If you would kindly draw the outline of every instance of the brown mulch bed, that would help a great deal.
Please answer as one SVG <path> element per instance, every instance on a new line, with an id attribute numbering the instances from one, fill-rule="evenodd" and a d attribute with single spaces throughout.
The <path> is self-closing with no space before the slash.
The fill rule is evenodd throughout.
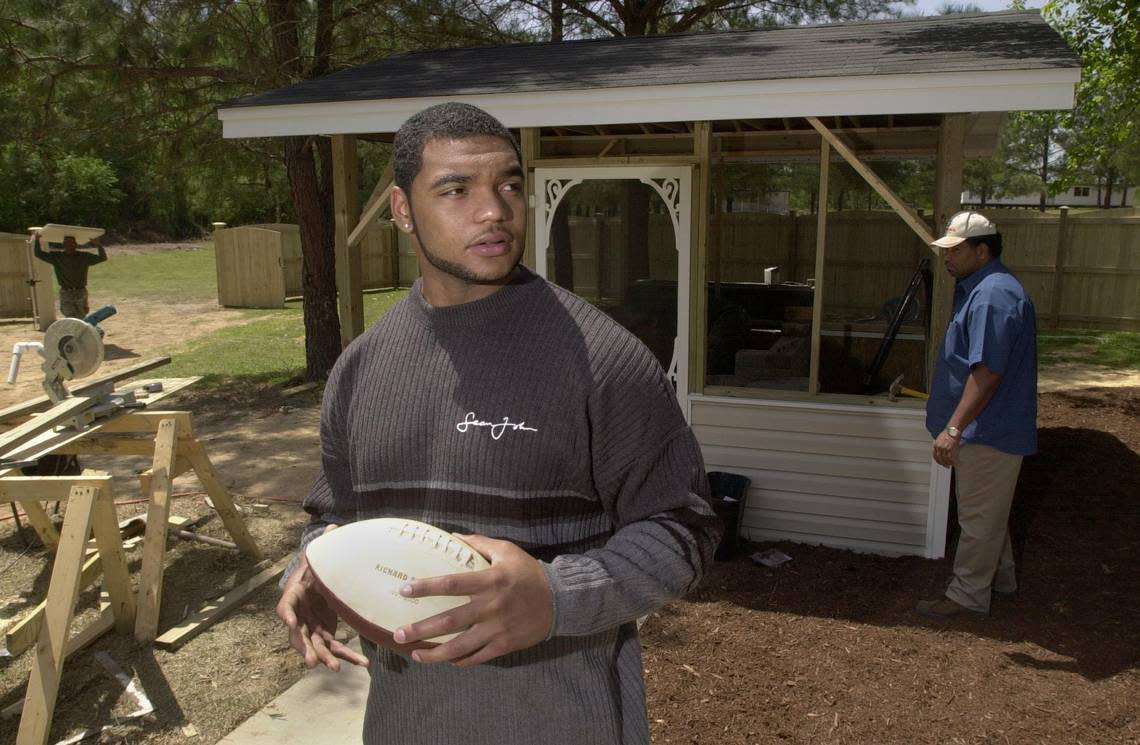
<path id="1" fill-rule="evenodd" d="M 1023 588 L 1012 600 L 996 601 L 990 618 L 933 623 L 912 614 L 913 601 L 941 593 L 950 562 L 881 557 L 795 544 L 777 544 L 794 559 L 775 571 L 752 564 L 748 557 L 759 546 L 747 545 L 734 561 L 717 564 L 695 594 L 656 613 L 642 631 L 653 741 L 664 743 L 1140 743 L 1140 415 L 1140 387 L 1042 394 L 1040 454 L 1026 461 L 1012 522 Z M 272 614 L 276 591 L 267 585 L 224 621 L 175 652 L 156 651 L 110 634 L 67 662 L 50 742 L 111 722 L 134 708 L 92 655 L 103 650 L 142 685 L 157 711 L 140 719 L 124 721 L 90 743 L 213 744 L 298 678 L 302 668 Z M 161 628 L 174 624 L 190 606 L 253 574 L 249 563 L 225 549 L 177 542 L 169 554 Z M 27 548 L 9 520 L 0 523 L 0 617 L 11 617 L 41 597 L 47 583 L 47 557 L 38 546 Z M 290 504 L 255 508 L 245 499 L 249 526 L 271 559 L 290 551 L 304 517 Z M 20 700 L 30 659 L 0 658 L 0 708 Z M 193 492 L 175 500 L 174 512 L 192 517 L 209 510 Z M 194 406 L 204 424 L 230 407 L 196 399 Z M 0 745 L 15 743 L 16 719 L 0 720 Z M 249 395 L 252 405 L 270 410 L 281 403 L 271 396 Z M 218 519 L 206 521 L 203 531 L 224 538 Z M 303 397 L 296 405 L 316 406 L 316 397 Z"/>
<path id="2" fill-rule="evenodd" d="M 796 544 L 776 544 L 794 560 L 775 570 L 754 565 L 748 557 L 757 547 L 748 545 L 734 561 L 716 566 L 696 594 L 663 610 L 645 627 L 644 642 L 654 743 L 1140 743 L 1140 433 L 1140 388 L 1117 388 L 1046 394 L 1041 397 L 1039 454 L 1025 461 L 1011 522 L 1022 587 L 1012 600 L 995 600 L 990 618 L 934 623 L 912 613 L 915 600 L 941 594 L 951 560 L 893 559 Z"/>

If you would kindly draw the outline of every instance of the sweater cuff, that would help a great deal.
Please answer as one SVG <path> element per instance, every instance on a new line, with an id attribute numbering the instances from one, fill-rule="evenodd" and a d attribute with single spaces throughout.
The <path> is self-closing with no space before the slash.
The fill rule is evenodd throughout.
<path id="1" fill-rule="evenodd" d="M 577 636 L 597 632 L 600 623 L 607 625 L 600 619 L 597 606 L 605 587 L 610 584 L 610 579 L 603 570 L 592 562 L 587 562 L 583 565 L 561 556 L 550 563 L 542 563 L 552 590 L 554 617 L 552 624 L 551 636 Z M 618 619 L 611 625 L 617 625 Z"/>
<path id="2" fill-rule="evenodd" d="M 551 590 L 552 612 L 552 621 L 546 640 L 562 634 L 559 624 L 563 616 L 560 609 L 564 602 L 565 589 L 564 584 L 558 571 L 550 562 L 540 562 Z"/>

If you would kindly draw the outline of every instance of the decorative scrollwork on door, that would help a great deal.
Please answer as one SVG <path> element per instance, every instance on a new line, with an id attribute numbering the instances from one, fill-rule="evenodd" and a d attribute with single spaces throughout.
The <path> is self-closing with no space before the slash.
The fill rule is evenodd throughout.
<path id="1" fill-rule="evenodd" d="M 544 193 L 544 227 L 549 235 L 554 215 L 560 202 L 572 187 L 581 183 L 583 179 L 551 179 L 546 183 Z"/>
<path id="2" fill-rule="evenodd" d="M 681 231 L 680 221 L 682 216 L 681 193 L 681 181 L 678 177 L 655 178 L 642 177 L 638 179 L 643 183 L 652 187 L 661 197 L 667 207 L 676 235 L 680 235 Z"/>

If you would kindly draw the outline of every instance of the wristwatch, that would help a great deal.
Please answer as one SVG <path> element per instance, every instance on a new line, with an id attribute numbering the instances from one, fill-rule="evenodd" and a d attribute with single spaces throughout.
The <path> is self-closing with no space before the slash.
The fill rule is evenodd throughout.
<path id="1" fill-rule="evenodd" d="M 950 435 L 953 439 L 959 439 L 961 435 L 961 431 L 956 427 L 952 425 L 946 427 L 946 433 Z"/>

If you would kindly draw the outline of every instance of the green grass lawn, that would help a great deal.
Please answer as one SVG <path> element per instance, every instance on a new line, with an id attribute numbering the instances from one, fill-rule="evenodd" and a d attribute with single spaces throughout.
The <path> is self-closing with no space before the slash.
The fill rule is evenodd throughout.
<path id="1" fill-rule="evenodd" d="M 1140 332 L 1123 331 L 1062 330 L 1038 334 L 1039 358 L 1042 364 L 1073 362 L 1098 365 L 1116 369 L 1140 369 Z"/>
<path id="2" fill-rule="evenodd" d="M 130 298 L 135 297 L 151 299 L 167 298 L 184 301 L 206 301 L 217 298 L 217 290 L 214 247 L 211 242 L 202 247 L 190 247 L 135 254 L 115 255 L 113 248 L 108 261 L 91 269 L 89 276 L 89 288 L 92 298 Z"/>
<path id="3" fill-rule="evenodd" d="M 202 386 L 215 388 L 248 383 L 281 384 L 299 377 L 305 369 L 304 330 L 301 302 L 290 302 L 284 309 L 240 311 L 248 319 L 244 324 L 227 327 L 191 342 L 184 348 L 170 351 L 172 363 L 160 370 L 163 376 L 175 377 L 204 376 Z M 214 248 L 211 243 L 201 248 L 168 249 L 137 254 L 112 255 L 109 261 L 92 268 L 89 287 L 96 308 L 104 302 L 128 304 L 131 299 L 216 302 L 217 295 Z M 369 325 L 407 294 L 406 290 L 369 291 L 364 297 L 365 325 Z"/>
<path id="4" fill-rule="evenodd" d="M 163 368 L 163 374 L 175 377 L 202 375 L 204 385 L 217 387 L 236 382 L 282 384 L 301 376 L 305 367 L 304 332 L 301 303 L 292 301 L 285 309 L 247 311 L 254 319 L 242 325 L 227 327 L 195 341 L 174 356 L 170 366 Z M 407 295 L 407 290 L 367 292 L 364 297 L 364 317 L 366 328 L 398 301 Z"/>

